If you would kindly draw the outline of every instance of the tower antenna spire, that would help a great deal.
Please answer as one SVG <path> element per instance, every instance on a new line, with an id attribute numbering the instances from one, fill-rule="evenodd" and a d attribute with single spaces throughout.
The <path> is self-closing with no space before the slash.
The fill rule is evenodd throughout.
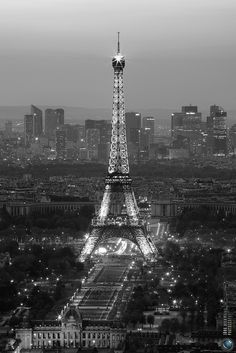
<path id="1" fill-rule="evenodd" d="M 120 52 L 120 32 L 118 32 L 118 41 L 117 54 L 121 53 Z"/>

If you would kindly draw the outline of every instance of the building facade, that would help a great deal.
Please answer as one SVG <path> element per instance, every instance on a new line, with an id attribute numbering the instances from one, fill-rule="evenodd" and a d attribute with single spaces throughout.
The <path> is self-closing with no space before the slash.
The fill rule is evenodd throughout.
<path id="1" fill-rule="evenodd" d="M 92 160 L 97 160 L 98 158 L 98 147 L 100 143 L 100 130 L 96 128 L 90 128 L 86 129 L 86 136 L 87 154 L 87 159 Z"/>
<path id="2" fill-rule="evenodd" d="M 126 112 L 125 114 L 126 128 L 126 132 L 127 144 L 128 150 L 129 160 L 133 162 L 137 162 L 139 159 L 140 143 L 141 123 L 141 114 L 137 112 Z"/>
<path id="3" fill-rule="evenodd" d="M 216 105 L 212 105 L 210 108 L 210 115 L 207 119 L 208 140 L 208 144 L 209 154 L 212 154 L 216 156 L 226 156 L 228 152 L 228 144 L 227 131 L 226 122 L 227 112 L 224 111 L 221 107 Z"/>
<path id="4" fill-rule="evenodd" d="M 110 322 L 95 322 L 87 320 L 88 321 L 83 320 L 78 308 L 68 306 L 61 318 L 59 314 L 58 320 L 54 321 L 36 322 L 30 327 L 26 324 L 23 325 L 26 327 L 20 327 L 16 329 L 16 339 L 21 339 L 21 348 L 26 349 L 72 347 L 82 347 L 86 348 L 90 347 L 105 348 L 116 348 L 125 341 L 126 333 L 126 329 L 118 323 Z"/>
<path id="5" fill-rule="evenodd" d="M 88 151 L 87 158 L 91 160 L 92 159 L 96 159 L 100 161 L 107 161 L 109 154 L 109 149 L 111 138 L 111 122 L 107 120 L 98 120 L 87 119 L 85 122 L 85 126 L 86 142 Z"/>
<path id="6" fill-rule="evenodd" d="M 202 114 L 198 111 L 198 107 L 190 105 L 188 106 L 182 106 L 182 111 L 173 113 L 171 119 L 171 135 L 173 140 L 173 144 L 172 148 L 176 150 L 177 149 L 187 150 L 186 151 L 191 154 L 197 154 L 201 153 L 201 149 L 202 137 Z"/>
<path id="7" fill-rule="evenodd" d="M 142 127 L 146 133 L 149 133 L 150 139 L 150 143 L 154 143 L 155 127 L 155 118 L 153 117 L 143 117 L 142 122 Z"/>
<path id="8" fill-rule="evenodd" d="M 24 138 L 25 144 L 26 146 L 30 144 L 33 138 L 33 133 L 34 129 L 33 124 L 33 116 L 29 114 L 28 114 L 24 116 Z"/>
<path id="9" fill-rule="evenodd" d="M 64 109 L 58 108 L 60 109 L 46 109 L 45 112 L 45 133 L 48 137 L 52 138 L 54 135 L 57 128 L 62 126 L 63 124 L 64 126 Z"/>
<path id="10" fill-rule="evenodd" d="M 6 121 L 5 124 L 5 136 L 10 137 L 12 136 L 13 128 L 12 130 L 13 126 L 12 121 Z"/>
<path id="11" fill-rule="evenodd" d="M 31 115 L 33 116 L 34 132 L 34 137 L 38 137 L 42 135 L 43 131 L 43 119 L 42 110 L 33 105 L 31 105 Z"/>
<path id="12" fill-rule="evenodd" d="M 42 110 L 33 105 L 31 105 L 31 113 L 24 116 L 24 135 L 25 145 L 30 145 L 34 138 L 38 138 L 42 135 L 43 131 L 43 127 Z"/>
<path id="13" fill-rule="evenodd" d="M 66 158 L 66 133 L 65 131 L 61 129 L 57 129 L 56 132 L 56 155 L 57 159 L 61 159 L 62 160 Z"/>
<path id="14" fill-rule="evenodd" d="M 224 298 L 223 319 L 223 335 L 231 337 L 229 336 L 235 335 L 236 329 L 236 301 L 235 297 L 236 293 L 236 286 L 234 282 L 235 281 L 225 281 L 224 284 Z"/>

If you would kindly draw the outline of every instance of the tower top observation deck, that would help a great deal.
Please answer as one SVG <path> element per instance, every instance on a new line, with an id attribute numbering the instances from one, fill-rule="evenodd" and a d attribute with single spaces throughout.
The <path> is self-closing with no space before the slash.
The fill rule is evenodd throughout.
<path id="1" fill-rule="evenodd" d="M 125 60 L 124 56 L 120 53 L 120 32 L 118 32 L 118 36 L 117 49 L 117 53 L 112 59 L 112 65 L 114 69 L 120 71 L 121 69 L 122 71 L 125 66 Z"/>

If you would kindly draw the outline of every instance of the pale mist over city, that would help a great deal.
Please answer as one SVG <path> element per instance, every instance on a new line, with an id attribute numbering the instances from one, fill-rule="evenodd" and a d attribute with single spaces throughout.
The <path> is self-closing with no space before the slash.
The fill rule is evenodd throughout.
<path id="1" fill-rule="evenodd" d="M 236 69 L 236 0 L 0 0 L 0 251 L 0 353 L 167 353 L 236 352 Z"/>

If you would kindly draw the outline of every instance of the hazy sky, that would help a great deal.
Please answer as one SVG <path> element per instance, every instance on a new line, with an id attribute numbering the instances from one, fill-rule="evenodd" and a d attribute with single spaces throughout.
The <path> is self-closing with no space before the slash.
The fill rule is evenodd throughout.
<path id="1" fill-rule="evenodd" d="M 0 105 L 27 105 L 32 103 L 37 105 L 60 105 L 94 107 L 111 107 L 113 78 L 111 59 L 116 47 L 116 32 L 121 31 L 121 51 L 126 57 L 125 81 L 126 106 L 131 109 L 146 108 L 176 108 L 189 103 L 198 104 L 201 109 L 207 109 L 210 104 L 220 104 L 227 110 L 236 108 L 236 0 L 60 0 L 0 0 Z"/>

